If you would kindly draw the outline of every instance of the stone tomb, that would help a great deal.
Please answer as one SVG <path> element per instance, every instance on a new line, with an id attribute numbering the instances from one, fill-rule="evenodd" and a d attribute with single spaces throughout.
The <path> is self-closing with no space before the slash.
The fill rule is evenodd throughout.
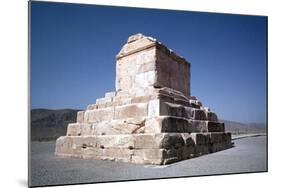
<path id="1" fill-rule="evenodd" d="M 90 104 L 85 111 L 78 112 L 77 117 L 77 122 L 69 124 L 67 130 L 67 134 L 57 139 L 55 155 L 65 157 L 75 157 L 89 159 L 100 159 L 145 164 L 153 164 L 162 165 L 226 149 L 231 147 L 231 134 L 225 132 L 224 124 L 218 121 L 217 115 L 208 108 L 203 106 L 201 102 L 195 97 L 190 95 L 190 63 L 151 37 L 147 37 L 141 34 L 137 34 L 128 38 L 127 42 L 116 56 L 116 91 L 106 93 L 104 97 L 96 100 L 96 104 Z"/>

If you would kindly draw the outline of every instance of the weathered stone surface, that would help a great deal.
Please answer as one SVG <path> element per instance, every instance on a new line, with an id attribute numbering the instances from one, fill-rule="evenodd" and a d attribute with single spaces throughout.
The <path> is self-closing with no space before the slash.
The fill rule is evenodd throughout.
<path id="1" fill-rule="evenodd" d="M 225 130 L 225 128 L 224 123 L 211 121 L 208 121 L 208 128 L 209 132 L 224 132 Z"/>
<path id="2" fill-rule="evenodd" d="M 171 116 L 160 116 L 156 117 L 156 116 L 151 118 L 147 118 L 145 122 L 145 133 L 152 133 L 177 132 L 181 133 L 186 132 L 186 133 L 197 132 L 224 132 L 224 124 L 222 123 L 217 122 L 213 122 L 198 120 L 194 120 L 181 117 Z"/>
<path id="3" fill-rule="evenodd" d="M 81 134 L 81 124 L 79 123 L 70 123 L 67 128 L 67 136 L 80 136 Z"/>
<path id="4" fill-rule="evenodd" d="M 115 97 L 116 93 L 114 90 L 113 92 L 109 92 L 105 93 L 105 98 L 111 98 Z"/>
<path id="5" fill-rule="evenodd" d="M 157 73 L 157 80 L 155 84 L 158 86 L 171 88 L 178 91 L 182 92 L 185 96 L 189 96 L 190 94 L 190 66 L 188 62 L 185 62 L 179 61 L 161 50 L 157 50 L 156 53 L 156 57 L 157 61 L 156 65 Z"/>
<path id="6" fill-rule="evenodd" d="M 196 146 L 197 145 L 207 145 L 208 143 L 208 136 L 204 134 L 200 133 L 191 133 L 191 137 L 193 140 Z"/>
<path id="7" fill-rule="evenodd" d="M 151 118 L 147 119 L 145 123 L 145 133 L 154 133 L 173 132 L 191 132 L 190 128 L 192 128 L 188 125 L 188 121 L 183 118 L 179 118 L 170 116 L 158 116 L 160 117 Z"/>
<path id="8" fill-rule="evenodd" d="M 90 104 L 85 111 L 79 111 L 77 114 L 77 122 L 68 125 L 66 136 L 61 137 L 57 140 L 55 154 L 61 157 L 74 157 L 86 159 L 96 159 L 127 162 L 143 164 L 155 164 L 160 165 L 167 164 L 213 152 L 219 151 L 231 147 L 231 133 L 225 133 L 224 124 L 219 122 L 216 114 L 206 107 L 194 96 L 190 96 L 190 65 L 186 60 L 151 37 L 147 37 L 141 34 L 137 34 L 128 38 L 127 42 L 116 56 L 116 78 L 115 83 L 116 91 L 108 92 L 103 97 L 96 100 L 96 104 Z"/>
<path id="9" fill-rule="evenodd" d="M 147 116 L 148 112 L 147 111 L 147 104 L 145 103 L 140 103 L 136 104 L 132 104 L 120 106 L 115 107 L 114 114 L 114 119 L 122 119 L 127 118 L 138 117 Z"/>
<path id="10" fill-rule="evenodd" d="M 114 115 L 114 109 L 112 107 L 108 107 L 108 108 L 97 109 L 93 110 L 87 110 L 85 113 L 85 118 L 86 122 L 91 123 L 99 122 L 102 121 L 109 120 L 113 119 Z"/>
<path id="11" fill-rule="evenodd" d="M 77 114 L 77 123 L 83 123 L 84 121 L 84 115 L 85 111 L 78 111 Z"/>
<path id="12" fill-rule="evenodd" d="M 104 121 L 93 124 L 92 134 L 95 135 L 107 135 L 126 134 L 131 134 L 144 133 L 144 131 L 145 119 L 140 117 L 138 118 L 131 118 L 120 120 Z"/>
<path id="13" fill-rule="evenodd" d="M 138 149 L 155 149 L 164 147 L 165 149 L 165 145 L 162 145 L 162 142 L 165 136 L 165 134 L 142 134 L 138 135 L 135 135 L 135 148 Z"/>
<path id="14" fill-rule="evenodd" d="M 96 99 L 96 104 L 102 104 L 110 102 L 112 102 L 113 99 L 110 97 L 108 98 L 100 98 Z"/>
<path id="15" fill-rule="evenodd" d="M 203 110 L 198 109 L 194 109 L 194 114 L 193 119 L 198 120 L 207 120 L 207 116 L 205 111 Z"/>
<path id="16" fill-rule="evenodd" d="M 102 148 L 100 149 L 109 148 L 135 148 L 135 137 L 131 135 L 103 135 L 101 136 L 97 136 L 97 147 Z"/>
<path id="17" fill-rule="evenodd" d="M 210 121 L 214 121 L 214 122 L 218 121 L 217 115 L 213 112 L 207 112 L 207 119 Z"/>
<path id="18" fill-rule="evenodd" d="M 210 132 L 208 128 L 208 123 L 207 121 L 195 120 L 188 120 L 190 128 L 190 132 Z"/>
<path id="19" fill-rule="evenodd" d="M 91 135 L 92 133 L 92 124 L 86 123 L 80 123 L 81 135 L 86 135 L 84 136 L 88 135 Z"/>
<path id="20" fill-rule="evenodd" d="M 150 48 L 143 51 L 137 52 L 131 55 L 126 56 L 121 58 L 117 60 L 116 67 L 117 65 L 116 72 L 116 90 L 119 91 L 127 91 L 133 87 L 135 88 L 140 87 L 144 87 L 154 83 L 154 78 L 156 75 L 156 71 L 152 70 L 151 71 L 143 72 L 143 69 L 141 68 L 140 67 L 147 63 L 155 62 L 155 55 L 156 51 L 155 48 Z M 132 42 L 131 47 L 132 48 L 137 48 L 137 44 L 133 44 Z M 151 72 L 148 74 L 143 74 L 143 73 Z M 144 79 L 142 80 L 139 79 Z M 144 85 L 142 84 L 145 83 Z"/>

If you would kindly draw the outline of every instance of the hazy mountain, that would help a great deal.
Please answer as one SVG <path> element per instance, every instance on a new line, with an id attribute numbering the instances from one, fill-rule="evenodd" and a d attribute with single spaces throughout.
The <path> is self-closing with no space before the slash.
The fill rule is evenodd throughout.
<path id="1" fill-rule="evenodd" d="M 66 131 L 67 127 L 68 124 L 76 121 L 77 113 L 80 110 L 68 109 L 55 110 L 43 109 L 35 109 L 31 110 L 31 139 L 34 140 L 54 140 L 58 138 L 58 137 L 62 135 L 66 135 Z"/>
<path id="2" fill-rule="evenodd" d="M 56 140 L 59 136 L 66 135 L 67 125 L 70 123 L 76 122 L 76 120 L 78 109 L 63 109 L 59 110 L 39 109 L 32 109 L 31 112 L 31 139 L 40 141 L 45 140 Z M 219 120 L 225 123 L 226 131 L 232 132 L 234 134 L 253 133 L 266 132 L 266 125 L 262 124 L 255 123 L 247 124 L 231 121 L 225 120 Z"/>
<path id="3" fill-rule="evenodd" d="M 234 134 L 254 133 L 257 133 L 266 132 L 266 124 L 258 123 L 242 123 L 233 121 L 223 120 L 219 120 L 225 123 L 225 130 Z"/>

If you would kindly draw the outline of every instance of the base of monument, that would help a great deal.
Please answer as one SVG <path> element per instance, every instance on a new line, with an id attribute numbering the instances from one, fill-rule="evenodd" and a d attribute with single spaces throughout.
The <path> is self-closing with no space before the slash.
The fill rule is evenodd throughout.
<path id="1" fill-rule="evenodd" d="M 222 132 L 210 133 L 169 133 L 147 134 L 135 134 L 113 135 L 74 136 L 61 136 L 56 142 L 56 150 L 55 155 L 61 157 L 73 157 L 87 159 L 93 159 L 117 161 L 141 164 L 146 164 L 163 165 L 168 164 L 202 155 L 219 151 L 232 147 L 231 138 L 231 134 Z"/>

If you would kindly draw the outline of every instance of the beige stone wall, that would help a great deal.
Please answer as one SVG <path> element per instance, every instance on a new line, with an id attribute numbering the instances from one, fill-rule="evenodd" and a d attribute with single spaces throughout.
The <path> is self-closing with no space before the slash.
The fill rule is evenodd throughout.
<path id="1" fill-rule="evenodd" d="M 155 48 L 150 48 L 121 58 L 117 60 L 116 65 L 116 90 L 118 91 L 122 90 L 123 91 L 127 91 L 132 88 L 145 87 L 153 85 L 155 81 Z"/>
<path id="2" fill-rule="evenodd" d="M 173 89 L 182 93 L 186 96 L 190 96 L 190 64 L 185 60 L 174 53 L 161 44 L 150 40 L 147 38 L 143 38 L 125 44 L 117 57 L 116 68 L 116 91 L 128 91 L 132 89 L 146 88 L 150 86 L 153 86 L 157 88 L 161 87 L 165 87 Z"/>
<path id="3" fill-rule="evenodd" d="M 175 54 L 169 53 L 167 51 L 163 50 L 163 47 L 158 47 L 156 53 L 156 64 L 157 76 L 156 85 L 159 87 L 165 87 L 173 89 L 181 92 L 186 96 L 190 96 L 190 64 L 182 60 L 177 58 Z"/>

